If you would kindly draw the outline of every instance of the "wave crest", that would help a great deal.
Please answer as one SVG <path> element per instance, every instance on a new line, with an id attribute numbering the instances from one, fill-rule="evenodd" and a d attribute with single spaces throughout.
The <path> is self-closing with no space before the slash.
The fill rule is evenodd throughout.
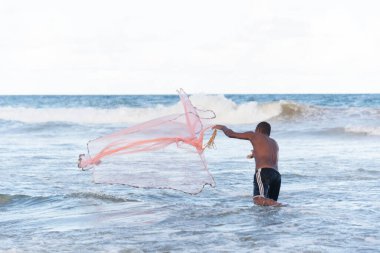
<path id="1" fill-rule="evenodd" d="M 137 200 L 129 199 L 115 196 L 102 193 L 86 192 L 75 192 L 77 193 L 72 193 L 66 196 L 72 198 L 95 199 L 96 200 L 97 200 L 113 202 L 117 203 L 118 202 L 138 202 Z"/>
<path id="2" fill-rule="evenodd" d="M 167 106 L 159 105 L 147 108 L 135 107 L 122 107 L 109 109 L 101 108 L 84 107 L 72 108 L 40 108 L 18 107 L 0 107 L 0 120 L 15 121 L 30 123 L 60 122 L 104 124 L 121 123 L 137 123 L 142 122 L 165 115 L 175 114 L 181 112 L 181 105 L 179 101 L 177 104 Z M 254 123 L 275 118 L 282 117 L 286 118 L 299 116 L 309 112 L 313 108 L 295 102 L 282 100 L 273 102 L 259 103 L 254 101 L 238 104 L 222 95 L 192 95 L 190 98 L 196 108 L 214 111 L 217 117 L 214 121 L 218 123 L 229 124 L 243 124 Z"/>
<path id="3" fill-rule="evenodd" d="M 348 126 L 344 128 L 344 132 L 348 133 L 365 135 L 378 136 L 380 136 L 380 127 L 362 126 Z"/>
<path id="4" fill-rule="evenodd" d="M 39 205 L 41 204 L 50 202 L 54 200 L 54 196 L 32 196 L 20 194 L 15 195 L 7 194 L 0 194 L 0 205 L 13 204 L 22 204 L 30 206 L 35 205 Z"/>

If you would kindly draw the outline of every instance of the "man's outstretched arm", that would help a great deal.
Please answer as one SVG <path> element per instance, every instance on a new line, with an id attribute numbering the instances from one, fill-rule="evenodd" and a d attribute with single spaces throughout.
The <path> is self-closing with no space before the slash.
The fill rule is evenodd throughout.
<path id="1" fill-rule="evenodd" d="M 213 129 L 217 129 L 223 131 L 226 136 L 230 138 L 235 138 L 239 139 L 250 140 L 253 136 L 254 138 L 254 132 L 250 131 L 249 132 L 239 133 L 235 132 L 232 130 L 223 125 L 215 125 L 213 128 Z"/>

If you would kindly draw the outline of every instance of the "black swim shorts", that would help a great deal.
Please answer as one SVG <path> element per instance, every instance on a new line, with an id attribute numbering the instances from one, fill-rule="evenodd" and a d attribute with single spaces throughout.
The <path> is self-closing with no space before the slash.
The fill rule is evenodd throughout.
<path id="1" fill-rule="evenodd" d="M 280 173 L 276 170 L 272 168 L 261 168 L 256 170 L 254 177 L 254 181 L 253 185 L 254 185 L 253 197 L 260 196 L 271 199 L 277 201 L 279 195 L 281 184 L 281 177 Z"/>

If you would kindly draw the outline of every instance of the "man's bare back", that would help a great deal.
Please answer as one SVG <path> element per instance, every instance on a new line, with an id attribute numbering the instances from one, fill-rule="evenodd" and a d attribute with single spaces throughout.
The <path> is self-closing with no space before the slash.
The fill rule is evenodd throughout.
<path id="1" fill-rule="evenodd" d="M 277 142 L 273 139 L 263 134 L 259 133 L 253 133 L 252 137 L 251 137 L 250 141 L 254 149 L 252 151 L 252 157 L 255 158 L 256 165 L 256 169 L 263 168 L 273 168 L 277 170 L 278 170 L 278 152 L 279 150 Z"/>

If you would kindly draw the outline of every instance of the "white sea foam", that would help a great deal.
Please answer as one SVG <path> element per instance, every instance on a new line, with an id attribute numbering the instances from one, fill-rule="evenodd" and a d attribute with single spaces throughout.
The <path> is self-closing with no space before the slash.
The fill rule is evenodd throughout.
<path id="1" fill-rule="evenodd" d="M 0 119 L 4 120 L 17 121 L 29 123 L 60 122 L 85 123 L 136 123 L 145 121 L 165 115 L 183 112 L 182 106 L 179 101 L 177 104 L 167 106 L 159 105 L 149 108 L 123 107 L 107 109 L 86 107 L 78 108 L 37 108 L 15 107 L 0 107 Z M 229 124 L 238 124 L 253 123 L 281 116 L 287 117 L 296 115 L 307 110 L 306 106 L 289 101 L 279 101 L 264 103 L 259 103 L 254 101 L 238 104 L 222 95 L 193 95 L 191 98 L 193 104 L 199 109 L 210 110 L 214 111 L 217 117 L 214 122 Z"/>
<path id="2" fill-rule="evenodd" d="M 380 127 L 366 126 L 346 126 L 344 129 L 345 132 L 348 133 L 358 134 L 367 135 L 380 136 Z"/>

